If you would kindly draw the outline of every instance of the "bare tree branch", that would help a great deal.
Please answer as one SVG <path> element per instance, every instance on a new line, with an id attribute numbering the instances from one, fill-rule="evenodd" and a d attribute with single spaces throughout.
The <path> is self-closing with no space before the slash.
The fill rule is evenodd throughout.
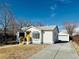
<path id="1" fill-rule="evenodd" d="M 73 33 L 75 28 L 77 27 L 77 24 L 73 23 L 66 22 L 65 24 L 64 22 L 64 26 L 70 36 L 72 36 Z"/>
<path id="2" fill-rule="evenodd" d="M 29 20 L 24 19 L 20 19 L 18 20 L 17 21 L 17 29 L 21 30 L 21 28 L 26 27 L 28 27 L 32 25 L 32 22 Z"/>
<path id="3" fill-rule="evenodd" d="M 0 23 L 3 26 L 3 28 L 6 33 L 6 29 L 9 29 L 9 30 L 12 29 L 14 33 L 14 30 L 16 28 L 16 22 L 15 22 L 15 18 L 14 15 L 10 7 L 10 5 L 8 3 L 2 3 L 2 4 L 0 4 Z M 10 27 L 11 27 L 11 28 Z M 10 28 L 10 29 L 9 29 Z M 15 32 L 16 32 L 16 31 Z"/>
<path id="4" fill-rule="evenodd" d="M 38 22 L 34 25 L 37 26 L 43 26 L 45 25 L 41 22 Z"/>
<path id="5" fill-rule="evenodd" d="M 16 30 L 14 30 L 16 25 L 15 24 L 14 16 L 11 9 L 9 4 L 7 3 L 3 3 L 1 4 L 0 5 L 0 25 L 2 25 L 3 26 L 5 38 L 4 37 L 5 41 L 6 42 L 7 42 L 6 37 L 7 31 L 11 29 L 10 27 L 12 27 L 12 31 L 14 35 L 14 31 Z"/>

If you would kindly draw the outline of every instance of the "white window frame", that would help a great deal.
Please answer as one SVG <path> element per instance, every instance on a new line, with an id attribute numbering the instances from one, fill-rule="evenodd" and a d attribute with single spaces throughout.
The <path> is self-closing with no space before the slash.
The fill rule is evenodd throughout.
<path id="1" fill-rule="evenodd" d="M 32 38 L 35 39 L 39 39 L 40 37 L 40 33 L 38 31 L 34 31 L 32 34 Z"/>

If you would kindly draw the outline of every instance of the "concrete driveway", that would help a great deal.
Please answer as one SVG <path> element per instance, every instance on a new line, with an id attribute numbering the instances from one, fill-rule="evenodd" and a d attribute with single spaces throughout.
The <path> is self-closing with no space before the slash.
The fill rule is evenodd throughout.
<path id="1" fill-rule="evenodd" d="M 44 49 L 38 53 L 30 57 L 29 59 L 79 59 L 79 57 L 76 52 L 72 45 L 69 43 L 57 43 L 59 44 L 54 44 L 49 46 L 49 47 Z"/>

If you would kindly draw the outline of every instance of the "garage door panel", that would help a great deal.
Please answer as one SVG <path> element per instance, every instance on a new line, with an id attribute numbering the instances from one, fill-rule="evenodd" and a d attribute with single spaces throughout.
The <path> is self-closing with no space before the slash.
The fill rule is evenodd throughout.
<path id="1" fill-rule="evenodd" d="M 53 36 L 51 35 L 53 35 L 52 31 L 44 31 L 43 36 L 43 43 L 46 43 L 51 44 L 53 40 Z"/>
<path id="2" fill-rule="evenodd" d="M 65 35 L 59 35 L 59 40 L 64 41 L 69 41 L 69 36 Z"/>

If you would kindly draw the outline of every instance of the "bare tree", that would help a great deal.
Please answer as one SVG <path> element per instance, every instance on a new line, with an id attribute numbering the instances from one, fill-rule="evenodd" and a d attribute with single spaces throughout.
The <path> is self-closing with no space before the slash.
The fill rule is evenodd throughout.
<path id="1" fill-rule="evenodd" d="M 19 20 L 17 20 L 17 29 L 20 30 L 22 29 L 20 28 L 27 27 L 28 27 L 32 25 L 32 22 L 29 20 L 23 19 L 25 20 L 21 19 Z"/>
<path id="2" fill-rule="evenodd" d="M 15 26 L 14 21 L 14 17 L 11 9 L 9 4 L 7 3 L 1 3 L 0 6 L 0 25 L 2 25 L 4 30 L 5 39 L 4 39 L 6 42 L 6 34 L 9 27 L 9 26 L 13 26 L 13 30 Z"/>
<path id="3" fill-rule="evenodd" d="M 66 22 L 65 24 L 64 22 L 64 26 L 70 36 L 72 36 L 73 33 L 75 28 L 77 27 L 77 24 L 73 23 Z"/>
<path id="4" fill-rule="evenodd" d="M 8 28 L 11 32 L 12 30 L 12 32 L 15 36 L 17 30 L 16 27 L 16 21 L 14 16 L 11 16 L 8 24 Z M 12 15 L 13 15 L 13 14 L 12 13 Z"/>
<path id="5" fill-rule="evenodd" d="M 2 25 L 5 32 L 6 34 L 6 29 L 10 27 L 8 26 L 12 27 L 10 26 L 14 27 L 16 26 L 14 26 L 16 22 L 15 23 L 15 18 L 13 13 L 12 12 L 11 8 L 9 7 L 10 5 L 6 3 L 2 3 L 1 5 L 0 3 L 0 24 Z"/>
<path id="6" fill-rule="evenodd" d="M 37 26 L 43 26 L 45 25 L 41 22 L 38 22 L 34 25 Z"/>
<path id="7" fill-rule="evenodd" d="M 0 24 L 2 25 L 5 32 L 6 34 L 7 25 L 8 27 L 9 17 L 10 13 L 8 8 L 8 4 L 4 3 L 2 4 L 0 4 Z"/>

